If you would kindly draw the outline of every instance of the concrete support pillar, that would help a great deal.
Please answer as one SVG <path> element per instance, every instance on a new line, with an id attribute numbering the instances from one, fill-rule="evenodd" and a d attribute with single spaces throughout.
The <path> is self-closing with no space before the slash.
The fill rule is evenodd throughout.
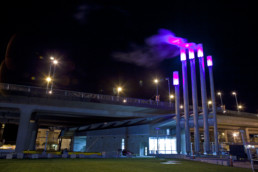
<path id="1" fill-rule="evenodd" d="M 0 123 L 0 143 L 3 139 L 3 134 L 5 126 L 5 124 L 4 123 Z"/>
<path id="2" fill-rule="evenodd" d="M 208 116 L 207 98 L 206 87 L 205 70 L 204 60 L 203 57 L 199 57 L 199 61 L 200 75 L 201 87 L 202 105 L 203 113 L 204 131 L 204 149 L 205 147 L 204 153 L 210 153 L 210 148 L 209 133 Z"/>
<path id="3" fill-rule="evenodd" d="M 212 102 L 212 111 L 213 115 L 214 127 L 214 134 L 215 150 L 217 156 L 219 154 L 219 150 L 218 135 L 217 123 L 216 108 L 216 104 L 215 93 L 214 84 L 213 75 L 212 66 L 213 65 L 209 66 L 209 71 L 210 83 L 210 87 Z"/>
<path id="4" fill-rule="evenodd" d="M 175 102 L 176 118 L 176 132 L 177 148 L 177 153 L 180 154 L 181 152 L 181 135 L 180 120 L 181 119 L 180 112 L 180 94 L 179 85 L 175 85 Z"/>
<path id="5" fill-rule="evenodd" d="M 225 130 L 224 134 L 225 132 L 225 141 L 227 144 L 228 140 L 228 130 Z"/>
<path id="6" fill-rule="evenodd" d="M 26 148 L 25 149 L 26 144 L 26 140 L 29 128 L 29 122 L 31 117 L 32 111 L 33 110 L 27 107 L 25 107 L 20 109 L 20 119 L 19 123 L 17 136 L 16 143 L 16 150 L 14 150 L 18 153 L 22 153 Z"/>
<path id="7" fill-rule="evenodd" d="M 36 145 L 36 141 L 38 130 L 38 126 L 36 122 L 35 121 L 31 121 L 30 123 L 31 127 L 31 131 L 30 136 L 28 139 L 29 143 L 28 150 L 35 150 L 36 148 L 35 143 Z"/>
<path id="8" fill-rule="evenodd" d="M 199 133 L 198 116 L 199 115 L 198 112 L 197 90 L 196 77 L 195 60 L 196 59 L 192 59 L 190 60 L 191 74 L 192 90 L 192 98 L 193 106 L 194 122 L 194 143 L 195 147 L 194 148 L 194 152 L 195 154 L 199 154 L 200 150 L 199 146 L 200 144 L 199 142 L 200 138 Z"/>
<path id="9" fill-rule="evenodd" d="M 245 128 L 246 138 L 246 142 L 250 143 L 250 139 L 249 130 L 248 128 Z"/>
<path id="10" fill-rule="evenodd" d="M 189 119 L 189 106 L 188 89 L 188 85 L 187 68 L 187 61 L 185 60 L 183 61 L 182 62 L 182 66 L 183 82 L 183 88 L 184 104 L 184 109 L 185 125 L 185 136 L 186 150 L 186 154 L 189 155 L 190 155 L 191 151 L 190 140 L 190 136 Z"/>

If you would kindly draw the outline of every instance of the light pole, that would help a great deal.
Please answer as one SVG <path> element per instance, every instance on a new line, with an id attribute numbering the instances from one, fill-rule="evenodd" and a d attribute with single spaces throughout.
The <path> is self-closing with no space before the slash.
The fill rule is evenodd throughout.
<path id="1" fill-rule="evenodd" d="M 122 87 L 117 87 L 117 95 L 119 98 L 119 94 L 122 90 Z"/>
<path id="2" fill-rule="evenodd" d="M 208 102 L 208 109 L 210 109 L 210 105 L 212 105 L 212 101 L 210 99 Z"/>
<path id="3" fill-rule="evenodd" d="M 56 67 L 56 66 L 58 63 L 58 62 L 55 58 L 52 62 L 54 66 L 52 77 L 53 78 L 54 78 Z M 50 94 L 51 93 L 52 93 L 53 86 L 53 82 L 51 82 Z"/>
<path id="4" fill-rule="evenodd" d="M 221 105 L 221 109 L 223 107 L 222 94 L 223 93 L 219 92 L 216 94 L 220 97 Z"/>
<path id="5" fill-rule="evenodd" d="M 239 113 L 239 107 L 237 97 L 237 93 L 234 91 L 233 90 L 232 94 L 235 98 L 236 102 L 237 110 Z"/>
<path id="6" fill-rule="evenodd" d="M 169 101 L 170 106 L 171 104 L 171 99 L 170 90 L 170 86 L 169 77 L 164 78 L 168 81 L 168 89 Z"/>
<path id="7" fill-rule="evenodd" d="M 156 102 L 158 103 L 159 100 L 158 87 L 159 80 L 158 79 L 154 79 L 154 83 L 156 84 Z"/>
<path id="8" fill-rule="evenodd" d="M 46 93 L 48 93 L 48 86 L 49 84 L 52 80 L 53 79 L 49 76 L 45 79 L 47 83 Z"/>
<path id="9" fill-rule="evenodd" d="M 53 84 L 53 80 L 56 68 L 57 63 L 58 65 L 58 60 L 57 60 L 53 57 L 51 55 L 50 60 L 51 61 L 50 66 L 48 76 L 46 79 L 47 82 L 46 93 L 52 94 Z M 54 65 L 53 74 L 52 71 L 52 65 Z M 48 90 L 49 88 L 49 84 L 51 84 L 50 86 L 50 90 Z"/>

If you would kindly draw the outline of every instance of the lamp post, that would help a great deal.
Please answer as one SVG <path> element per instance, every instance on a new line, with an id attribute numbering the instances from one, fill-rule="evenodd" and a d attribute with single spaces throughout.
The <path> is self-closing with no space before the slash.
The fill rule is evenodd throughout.
<path id="1" fill-rule="evenodd" d="M 168 91 L 169 101 L 170 106 L 171 104 L 171 98 L 172 100 L 170 93 L 170 82 L 169 77 L 167 77 L 164 79 L 168 81 Z"/>
<path id="2" fill-rule="evenodd" d="M 178 71 L 174 71 L 173 74 L 173 84 L 175 88 L 175 103 L 176 119 L 176 137 L 177 153 L 180 154 L 181 152 L 181 136 L 180 119 L 181 119 L 180 112 L 180 98 L 179 81 L 179 76 Z"/>
<path id="3" fill-rule="evenodd" d="M 56 67 L 56 66 L 58 63 L 58 62 L 55 58 L 52 62 L 54 66 L 52 77 L 53 78 L 54 78 Z M 52 93 L 53 86 L 53 82 L 51 82 L 50 94 L 51 93 Z"/>
<path id="4" fill-rule="evenodd" d="M 207 98 L 206 88 L 205 73 L 205 69 L 203 53 L 203 49 L 202 44 L 198 44 L 197 47 L 197 55 L 199 59 L 200 78 L 201 84 L 201 88 L 202 106 L 203 112 L 204 132 L 204 136 L 205 152 L 203 153 L 209 153 L 210 151 L 209 131 L 208 118 Z"/>
<path id="5" fill-rule="evenodd" d="M 186 52 L 185 48 L 181 47 L 180 50 L 180 57 L 182 64 L 183 83 L 183 91 L 184 103 L 184 107 L 185 125 L 185 137 L 186 151 L 187 155 L 190 155 L 190 135 L 189 118 L 189 106 L 188 89 L 188 84 L 187 69 Z"/>
<path id="6" fill-rule="evenodd" d="M 158 105 L 159 97 L 158 90 L 158 86 L 159 80 L 158 79 L 154 79 L 154 83 L 156 84 L 156 101 Z"/>
<path id="7" fill-rule="evenodd" d="M 52 93 L 53 85 L 53 80 L 56 68 L 57 63 L 58 65 L 58 60 L 57 60 L 53 57 L 51 55 L 50 60 L 51 61 L 50 66 L 48 76 L 46 80 L 47 82 L 46 93 L 52 94 L 50 93 Z M 54 65 L 53 73 L 52 71 L 52 65 Z M 48 90 L 49 88 L 49 84 L 51 84 L 50 86 L 50 90 Z"/>
<path id="8" fill-rule="evenodd" d="M 45 79 L 47 83 L 46 93 L 48 93 L 48 86 L 49 84 L 52 80 L 53 79 L 49 76 Z"/>
<path id="9" fill-rule="evenodd" d="M 122 92 L 122 87 L 117 87 L 117 96 L 119 97 L 121 90 Z"/>
<path id="10" fill-rule="evenodd" d="M 213 72 L 212 67 L 213 65 L 212 56 L 207 56 L 207 64 L 209 71 L 210 83 L 210 87 L 212 102 L 211 100 L 212 108 L 213 116 L 214 126 L 213 124 L 214 130 L 214 134 L 215 150 L 217 156 L 219 153 L 218 135 L 217 122 L 216 112 L 216 108 L 215 91 L 214 87 Z"/>
<path id="11" fill-rule="evenodd" d="M 232 94 L 235 98 L 236 102 L 237 110 L 239 113 L 239 107 L 237 97 L 237 93 L 234 91 L 233 90 Z"/>
<path id="12" fill-rule="evenodd" d="M 221 107 L 223 107 L 222 94 L 223 93 L 219 92 L 217 94 L 220 98 L 221 103 Z"/>

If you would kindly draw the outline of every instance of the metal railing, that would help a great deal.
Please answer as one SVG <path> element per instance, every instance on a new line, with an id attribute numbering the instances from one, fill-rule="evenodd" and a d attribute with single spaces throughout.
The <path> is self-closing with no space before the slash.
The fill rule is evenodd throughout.
<path id="1" fill-rule="evenodd" d="M 87 101 L 99 103 L 123 104 L 125 105 L 144 106 L 148 107 L 157 108 L 174 109 L 174 103 L 164 102 L 157 102 L 153 100 L 142 99 L 132 98 L 117 96 L 98 94 L 89 93 L 73 91 L 54 89 L 51 94 L 47 93 L 45 88 L 30 86 L 12 84 L 4 83 L 0 83 L 0 93 L 4 94 L 19 95 L 37 97 L 42 97 L 60 99 L 68 100 L 83 101 Z"/>

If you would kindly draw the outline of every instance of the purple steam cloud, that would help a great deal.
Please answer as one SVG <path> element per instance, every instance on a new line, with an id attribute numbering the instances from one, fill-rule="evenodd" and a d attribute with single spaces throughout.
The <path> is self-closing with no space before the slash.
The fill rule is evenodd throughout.
<path id="1" fill-rule="evenodd" d="M 114 52 L 112 55 L 113 58 L 119 61 L 130 63 L 140 66 L 145 67 L 152 67 L 163 61 L 164 59 L 173 58 L 179 55 L 180 51 L 178 47 L 179 46 L 172 45 L 168 43 L 168 37 L 175 37 L 174 33 L 168 30 L 164 29 L 160 29 L 157 35 L 154 35 L 146 39 L 145 40 L 145 45 L 141 46 L 137 45 L 134 44 L 130 46 L 131 50 L 132 51 L 124 52 Z"/>

